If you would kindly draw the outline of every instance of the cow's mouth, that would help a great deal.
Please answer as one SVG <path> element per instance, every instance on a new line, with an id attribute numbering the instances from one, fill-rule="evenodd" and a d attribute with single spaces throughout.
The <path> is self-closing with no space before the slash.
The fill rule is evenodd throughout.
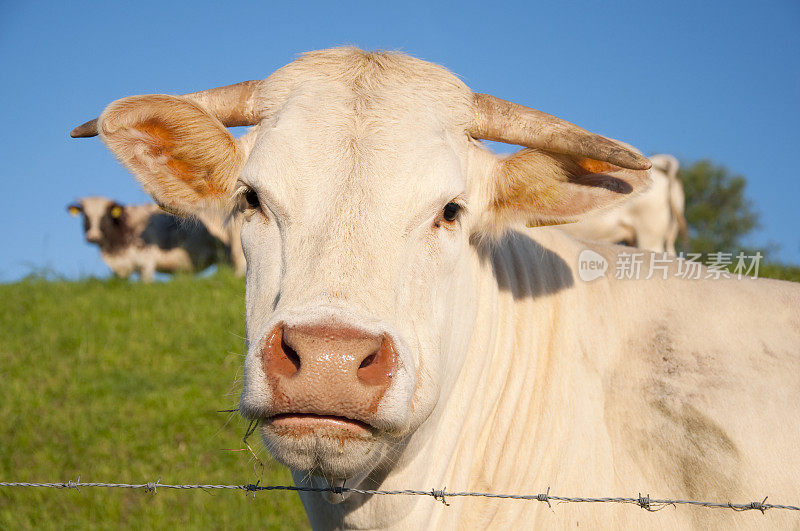
<path id="1" fill-rule="evenodd" d="M 295 413 L 286 413 L 273 416 L 267 419 L 266 424 L 280 435 L 296 436 L 309 435 L 326 435 L 344 438 L 366 438 L 373 434 L 375 428 L 362 421 L 342 416 Z"/>
<path id="2" fill-rule="evenodd" d="M 261 429 L 264 442 L 267 448 L 276 459 L 293 470 L 325 478 L 354 478 L 373 468 L 383 455 L 386 441 L 380 429 L 363 420 L 339 415 L 300 413 L 283 413 L 264 418 Z"/>

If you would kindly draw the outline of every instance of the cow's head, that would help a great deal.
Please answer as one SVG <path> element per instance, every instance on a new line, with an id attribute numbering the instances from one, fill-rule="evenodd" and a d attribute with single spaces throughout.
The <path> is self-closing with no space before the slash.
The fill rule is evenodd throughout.
<path id="1" fill-rule="evenodd" d="M 67 206 L 67 210 L 74 218 L 82 214 L 84 234 L 87 241 L 104 247 L 110 245 L 124 237 L 126 212 L 124 206 L 113 200 L 103 197 L 94 196 L 82 198 Z"/>
<path id="2" fill-rule="evenodd" d="M 243 213 L 242 241 L 247 260 L 246 308 L 248 348 L 240 407 L 244 416 L 262 420 L 262 433 L 270 452 L 291 468 L 337 479 L 364 475 L 383 462 L 426 419 L 457 376 L 472 330 L 474 248 L 518 223 L 550 224 L 575 220 L 587 212 L 613 204 L 646 186 L 649 162 L 636 151 L 538 111 L 473 92 L 443 68 L 399 54 L 337 49 L 307 54 L 261 82 L 248 82 L 183 96 L 151 95 L 126 97 L 109 105 L 98 120 L 75 130 L 73 136 L 84 136 L 96 128 L 107 145 L 164 208 L 188 213 L 217 204 L 232 204 Z M 498 157 L 481 146 L 478 137 L 528 146 L 510 157 Z M 256 125 L 245 137 L 234 139 L 225 125 Z"/>

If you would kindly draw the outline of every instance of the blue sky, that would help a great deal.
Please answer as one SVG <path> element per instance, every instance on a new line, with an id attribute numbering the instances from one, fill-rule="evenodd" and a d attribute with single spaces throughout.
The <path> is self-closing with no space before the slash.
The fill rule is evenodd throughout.
<path id="1" fill-rule="evenodd" d="M 183 93 L 266 76 L 304 51 L 346 44 L 369 49 L 398 49 L 448 67 L 474 89 L 528 105 L 577 123 L 587 129 L 632 143 L 647 153 L 669 152 L 685 163 L 706 157 L 748 178 L 748 193 L 762 215 L 762 228 L 752 243 L 776 242 L 782 250 L 775 258 L 800 264 L 799 214 L 800 182 L 795 166 L 800 142 L 800 2 L 789 0 L 781 2 L 451 2 L 252 2 L 0 2 L 0 99 L 4 127 L 0 146 L 4 192 L 0 197 L 0 281 L 14 280 L 34 270 L 48 268 L 68 276 L 107 274 L 96 249 L 83 242 L 79 221 L 68 216 L 63 207 L 76 197 L 92 194 L 106 195 L 124 202 L 146 202 L 147 196 L 98 140 L 70 140 L 67 131 L 97 114 L 113 99 L 139 93 Z"/>

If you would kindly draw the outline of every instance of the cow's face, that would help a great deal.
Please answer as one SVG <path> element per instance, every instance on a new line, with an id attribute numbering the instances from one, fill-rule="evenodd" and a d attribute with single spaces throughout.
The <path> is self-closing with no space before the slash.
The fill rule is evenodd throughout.
<path id="1" fill-rule="evenodd" d="M 107 245 L 120 239 L 124 233 L 125 215 L 125 207 L 117 202 L 104 197 L 85 197 L 72 204 L 68 205 L 67 209 L 70 214 L 74 216 L 82 215 L 84 234 L 88 242 L 102 246 Z"/>
<path id="2" fill-rule="evenodd" d="M 469 92 L 452 89 L 442 100 L 460 104 L 449 108 L 433 98 L 420 97 L 423 86 L 397 94 L 397 86 L 375 87 L 372 93 L 355 96 L 349 83 L 321 80 L 296 88 L 249 140 L 254 144 L 235 185 L 244 217 L 242 240 L 248 264 L 247 295 L 248 351 L 241 408 L 247 417 L 263 419 L 262 432 L 271 452 L 294 469 L 311 470 L 326 477 L 347 478 L 369 469 L 429 415 L 437 400 L 446 356 L 455 354 L 457 340 L 470 332 L 465 294 L 470 292 L 468 258 L 470 227 L 479 191 L 472 188 L 468 173 L 471 140 L 463 133 L 469 110 Z"/>
<path id="3" fill-rule="evenodd" d="M 360 477 L 381 464 L 426 420 L 458 374 L 472 332 L 472 242 L 498 234 L 511 223 L 563 221 L 612 202 L 645 185 L 646 171 L 626 171 L 599 161 L 526 149 L 506 160 L 494 157 L 467 134 L 476 111 L 472 92 L 456 78 L 439 67 L 401 55 L 371 54 L 353 50 L 335 50 L 308 55 L 270 76 L 251 103 L 259 108 L 260 125 L 236 141 L 202 104 L 168 96 L 129 97 L 111 104 L 99 119 L 102 138 L 164 207 L 188 212 L 212 204 L 234 203 L 243 213 L 242 243 L 247 259 L 247 351 L 241 409 L 245 416 L 261 420 L 263 437 L 272 454 L 292 468 L 334 479 Z"/>

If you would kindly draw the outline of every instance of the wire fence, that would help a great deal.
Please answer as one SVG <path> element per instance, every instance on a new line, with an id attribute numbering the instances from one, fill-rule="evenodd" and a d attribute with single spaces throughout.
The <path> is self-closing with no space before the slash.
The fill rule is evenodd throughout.
<path id="1" fill-rule="evenodd" d="M 163 484 L 159 481 L 139 484 L 116 483 L 83 482 L 77 481 L 70 481 L 58 483 L 0 482 L 0 487 L 54 488 L 58 489 L 107 488 L 140 489 L 156 494 L 161 489 L 189 490 L 194 489 L 207 490 L 238 490 L 254 494 L 263 491 L 284 491 L 330 493 L 337 494 L 352 493 L 371 495 L 428 496 L 449 506 L 448 498 L 469 497 L 480 497 L 543 502 L 552 507 L 550 502 L 567 503 L 612 503 L 636 505 L 650 512 L 654 512 L 669 506 L 685 505 L 698 507 L 730 509 L 737 511 L 757 510 L 763 513 L 772 509 L 800 511 L 800 507 L 796 506 L 767 503 L 767 496 L 761 501 L 745 503 L 715 502 L 691 500 L 658 499 L 640 495 L 636 497 L 574 497 L 551 495 L 549 487 L 546 493 L 531 495 L 473 492 L 446 491 L 446 488 L 426 490 L 372 490 L 344 487 L 333 487 L 271 486 L 256 484 L 232 485 L 208 484 Z"/>

